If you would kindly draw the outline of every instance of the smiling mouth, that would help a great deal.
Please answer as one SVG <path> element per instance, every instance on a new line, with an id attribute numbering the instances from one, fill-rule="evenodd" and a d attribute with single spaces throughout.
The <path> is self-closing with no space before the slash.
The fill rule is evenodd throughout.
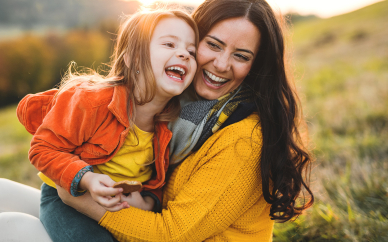
<path id="1" fill-rule="evenodd" d="M 177 66 L 171 66 L 167 68 L 166 67 L 165 71 L 167 75 L 168 76 L 176 80 L 181 81 L 184 79 L 186 73 L 185 69 Z"/>
<path id="2" fill-rule="evenodd" d="M 219 87 L 227 83 L 230 79 L 226 79 L 224 78 L 218 77 L 214 75 L 208 71 L 207 70 L 203 70 L 203 75 L 206 81 L 210 84 L 216 87 Z"/>

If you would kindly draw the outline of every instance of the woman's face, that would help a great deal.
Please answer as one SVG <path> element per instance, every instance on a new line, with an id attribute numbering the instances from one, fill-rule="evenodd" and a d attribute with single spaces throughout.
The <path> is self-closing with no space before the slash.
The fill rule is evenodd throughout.
<path id="1" fill-rule="evenodd" d="M 216 99 L 236 89 L 243 81 L 249 72 L 259 49 L 260 41 L 260 31 L 249 20 L 242 18 L 233 18 L 221 21 L 213 26 L 204 38 L 200 41 L 197 53 L 197 63 L 198 65 L 196 75 L 193 82 L 197 94 L 206 99 L 211 100 Z"/>

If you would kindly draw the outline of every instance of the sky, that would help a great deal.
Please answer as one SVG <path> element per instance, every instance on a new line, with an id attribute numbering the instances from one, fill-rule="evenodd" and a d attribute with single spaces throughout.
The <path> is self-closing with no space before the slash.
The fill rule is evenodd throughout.
<path id="1" fill-rule="evenodd" d="M 333 16 L 342 14 L 353 11 L 371 4 L 382 0 L 266 0 L 274 9 L 280 10 L 283 14 L 291 11 L 299 13 L 303 15 L 313 14 L 323 18 L 327 18 Z M 166 2 L 178 2 L 193 5 L 198 5 L 205 0 L 160 0 Z M 155 0 L 137 0 L 147 4 L 152 2 Z"/>

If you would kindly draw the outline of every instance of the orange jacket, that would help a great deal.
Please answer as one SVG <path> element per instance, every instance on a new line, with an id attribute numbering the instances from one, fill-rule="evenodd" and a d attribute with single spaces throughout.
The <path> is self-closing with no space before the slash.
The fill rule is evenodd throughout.
<path id="1" fill-rule="evenodd" d="M 57 184 L 64 188 L 70 193 L 71 183 L 79 171 L 87 166 L 101 164 L 110 160 L 122 146 L 130 127 L 127 112 L 128 95 L 125 86 L 116 86 L 116 87 L 93 90 L 88 90 L 80 88 L 71 88 L 62 92 L 53 100 L 53 96 L 59 91 L 54 89 L 41 93 L 27 95 L 20 102 L 17 108 L 17 115 L 19 120 L 33 136 L 29 153 L 29 159 L 34 166 Z M 143 187 L 145 191 L 151 191 L 161 200 L 161 188 L 165 183 L 165 176 L 169 163 L 169 153 L 168 144 L 172 135 L 165 122 L 161 122 L 156 125 L 156 134 L 154 138 L 155 167 L 156 171 L 152 179 L 145 183 Z"/>

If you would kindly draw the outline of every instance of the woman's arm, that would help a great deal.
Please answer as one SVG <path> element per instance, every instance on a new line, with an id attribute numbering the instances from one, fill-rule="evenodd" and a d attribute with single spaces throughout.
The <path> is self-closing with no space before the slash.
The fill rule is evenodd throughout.
<path id="1" fill-rule="evenodd" d="M 99 223 L 121 241 L 201 241 L 223 232 L 249 209 L 254 206 L 259 217 L 266 209 L 267 205 L 262 195 L 259 156 L 260 158 L 261 139 L 258 134 L 252 142 L 251 138 L 253 127 L 245 122 L 233 129 L 229 128 L 219 131 L 220 134 L 210 138 L 199 151 L 185 160 L 177 169 L 181 180 L 171 188 L 166 191 L 172 199 L 168 201 L 166 207 L 161 214 L 154 213 L 134 208 L 124 209 L 116 213 L 107 212 L 101 219 L 102 209 L 95 213 L 89 208 L 78 206 L 77 209 L 96 220 L 100 218 Z M 271 231 L 273 224 L 268 215 L 264 214 L 265 221 L 262 226 Z M 244 131 L 248 125 L 250 129 Z M 262 240 L 269 240 L 269 237 Z"/>
<path id="2" fill-rule="evenodd" d="M 57 186 L 57 188 L 58 194 L 64 203 L 72 207 L 80 212 L 97 221 L 99 221 L 104 215 L 106 211 L 103 207 L 98 204 L 93 199 L 90 195 L 90 193 L 87 193 L 82 196 L 76 197 L 71 196 L 64 188 Z M 124 208 L 125 204 L 117 204 L 115 208 L 117 211 L 123 208 Z"/>
<path id="3" fill-rule="evenodd" d="M 91 218 L 97 221 L 101 219 L 107 210 L 103 207 L 98 204 L 92 197 L 88 191 L 84 196 L 77 197 L 73 197 L 62 188 L 57 186 L 58 194 L 64 203 L 72 207 Z M 139 192 L 135 192 L 129 195 L 128 198 L 121 199 L 122 201 L 121 203 L 117 203 L 108 210 L 112 212 L 118 211 L 125 208 L 129 208 L 130 204 L 141 209 L 151 211 L 154 205 L 154 201 L 151 197 L 147 196 L 146 197 L 142 197 Z M 121 194 L 121 197 L 125 196 Z M 117 197 L 120 198 L 120 196 Z"/>

